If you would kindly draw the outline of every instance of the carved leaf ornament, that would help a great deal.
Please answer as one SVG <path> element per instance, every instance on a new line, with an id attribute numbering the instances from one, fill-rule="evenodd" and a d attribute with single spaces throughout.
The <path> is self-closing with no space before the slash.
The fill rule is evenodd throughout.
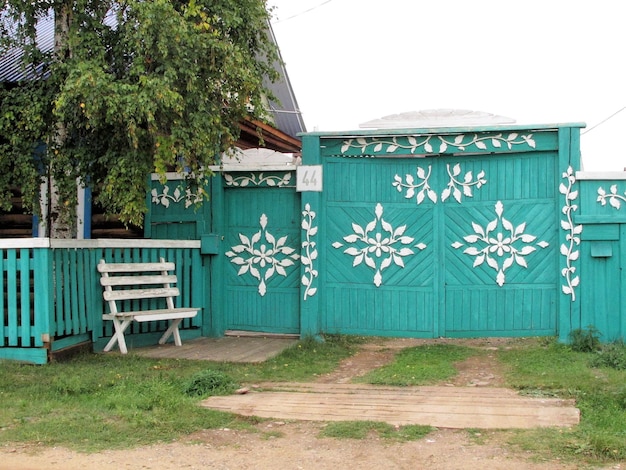
<path id="1" fill-rule="evenodd" d="M 394 153 L 399 150 L 407 150 L 411 153 L 441 154 L 450 150 L 460 152 L 471 150 L 488 150 L 488 144 L 497 149 L 505 147 L 510 150 L 516 145 L 526 145 L 532 148 L 537 146 L 532 134 L 526 135 L 513 132 L 506 135 L 501 133 L 490 135 L 471 134 L 473 135 L 459 134 L 453 137 L 443 135 L 407 136 L 387 138 L 369 138 L 361 137 L 349 139 L 343 142 L 340 153 L 345 153 L 351 149 L 359 149 L 362 154 L 369 153 Z"/>
<path id="2" fill-rule="evenodd" d="M 316 216 L 315 211 L 312 211 L 309 203 L 306 203 L 305 209 L 302 213 L 303 218 L 301 227 L 305 234 L 302 244 L 303 254 L 301 258 L 301 262 L 304 266 L 304 273 L 301 282 L 304 287 L 304 292 L 303 301 L 316 294 L 317 288 L 313 286 L 313 282 L 318 276 L 318 270 L 313 266 L 318 256 L 318 251 L 314 239 L 317 235 L 318 227 L 314 225 L 314 220 Z"/>
<path id="3" fill-rule="evenodd" d="M 599 187 L 597 191 L 598 195 L 597 200 L 601 205 L 605 206 L 607 203 L 608 198 L 609 205 L 617 210 L 621 208 L 621 201 L 626 202 L 626 191 L 624 195 L 618 194 L 617 185 L 610 185 L 610 192 L 611 193 L 607 194 L 603 187 Z"/>
<path id="4" fill-rule="evenodd" d="M 462 180 L 458 178 L 462 172 L 461 165 L 458 163 L 451 168 L 450 164 L 446 165 L 449 181 L 447 187 L 441 192 L 441 201 L 445 202 L 451 195 L 457 203 L 461 203 L 463 196 L 469 197 L 473 197 L 472 187 L 479 189 L 487 182 L 484 171 L 478 172 L 475 180 L 472 171 L 467 171 L 464 175 Z M 433 203 L 437 203 L 438 198 L 438 194 L 430 188 L 429 181 L 432 168 L 429 164 L 427 171 L 418 166 L 416 172 L 418 183 L 411 174 L 406 174 L 404 179 L 396 174 L 392 184 L 400 193 L 406 188 L 405 198 L 410 199 L 415 196 L 417 205 L 422 204 L 427 196 Z"/>
<path id="5" fill-rule="evenodd" d="M 375 218 L 364 227 L 352 222 L 353 233 L 342 237 L 349 246 L 343 252 L 354 257 L 352 266 L 355 267 L 363 263 L 375 271 L 373 282 L 377 288 L 383 283 L 382 271 L 389 267 L 392 263 L 404 269 L 404 262 L 403 258 L 414 254 L 413 250 L 406 246 L 414 243 L 414 238 L 404 235 L 407 226 L 403 225 L 396 228 L 382 218 L 384 207 L 379 202 L 375 208 Z M 331 245 L 337 249 L 344 247 L 344 243 L 337 241 Z M 422 250 L 426 248 L 426 244 L 420 243 L 413 247 Z"/>
<path id="6" fill-rule="evenodd" d="M 178 203 L 184 199 L 185 201 L 185 209 L 191 206 L 202 202 L 204 191 L 200 189 L 197 193 L 193 193 L 189 188 L 185 189 L 184 194 L 181 190 L 181 186 L 177 186 L 172 194 L 169 194 L 169 186 L 165 185 L 164 184 L 160 194 L 156 188 L 151 189 L 151 200 L 154 205 L 162 205 L 168 209 L 170 205 L 170 201 L 174 203 Z"/>
<path id="7" fill-rule="evenodd" d="M 267 293 L 266 282 L 275 274 L 287 277 L 286 268 L 294 266 L 294 261 L 299 259 L 300 255 L 296 253 L 296 249 L 286 245 L 288 237 L 284 236 L 277 239 L 267 230 L 268 218 L 263 213 L 260 218 L 261 229 L 250 237 L 240 233 L 239 237 L 241 244 L 233 246 L 225 255 L 231 258 L 230 262 L 240 267 L 237 275 L 242 276 L 248 273 L 259 281 L 258 292 L 262 297 Z"/>
<path id="8" fill-rule="evenodd" d="M 525 222 L 515 226 L 503 216 L 504 210 L 503 204 L 499 200 L 495 206 L 496 218 L 488 223 L 485 228 L 472 221 L 473 234 L 468 235 L 463 238 L 470 246 L 465 249 L 463 253 L 474 257 L 473 267 L 475 268 L 485 263 L 497 272 L 496 283 L 501 287 L 505 282 L 505 271 L 515 263 L 524 268 L 528 268 L 526 256 L 536 251 L 536 246 L 543 248 L 549 246 L 548 242 L 540 241 L 535 246 L 531 245 L 538 237 L 525 233 L 527 227 Z M 452 244 L 452 248 L 459 249 L 465 245 L 457 241 Z"/>
<path id="9" fill-rule="evenodd" d="M 573 264 L 579 257 L 580 251 L 575 248 L 580 244 L 580 235 L 583 229 L 583 225 L 575 225 L 572 218 L 572 212 L 577 211 L 577 205 L 572 203 L 578 198 L 578 191 L 574 191 L 573 187 L 576 181 L 573 169 L 570 165 L 566 172 L 562 173 L 562 178 L 566 180 L 567 184 L 561 183 L 559 187 L 559 191 L 564 197 L 565 201 L 561 211 L 565 218 L 561 220 L 561 228 L 567 232 L 566 237 L 566 243 L 561 244 L 560 251 L 561 255 L 565 257 L 566 265 L 561 271 L 561 275 L 565 278 L 566 283 L 562 287 L 563 293 L 571 296 L 572 302 L 576 300 L 575 289 L 580 284 L 580 278 L 576 274 L 576 268 Z"/>
<path id="10" fill-rule="evenodd" d="M 272 187 L 283 187 L 289 185 L 292 177 L 292 173 L 287 171 L 283 176 L 269 175 L 250 173 L 250 175 L 237 176 L 235 177 L 228 173 L 224 173 L 224 180 L 226 185 L 236 187 L 259 186 L 264 185 Z"/>

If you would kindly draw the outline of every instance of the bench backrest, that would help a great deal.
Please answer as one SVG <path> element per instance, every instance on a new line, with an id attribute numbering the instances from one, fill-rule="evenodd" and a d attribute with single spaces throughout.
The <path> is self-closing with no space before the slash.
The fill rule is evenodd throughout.
<path id="1" fill-rule="evenodd" d="M 173 297 L 180 295 L 179 288 L 171 286 L 177 282 L 176 274 L 168 274 L 175 269 L 175 264 L 171 262 L 166 262 L 162 257 L 158 263 L 107 263 L 101 259 L 97 268 L 101 275 L 100 283 L 103 287 L 103 299 L 109 303 L 110 312 L 114 314 L 119 313 L 116 301 L 149 299 L 156 298 L 166 298 L 167 308 L 174 309 Z"/>

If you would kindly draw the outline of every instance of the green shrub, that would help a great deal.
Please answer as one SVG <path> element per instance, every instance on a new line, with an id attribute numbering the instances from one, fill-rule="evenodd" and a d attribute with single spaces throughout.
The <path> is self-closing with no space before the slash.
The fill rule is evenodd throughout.
<path id="1" fill-rule="evenodd" d="M 580 352 L 592 352 L 600 349 L 600 333 L 593 325 L 589 325 L 586 329 L 576 329 L 571 331 L 569 335 L 571 348 L 573 351 Z"/>
<path id="2" fill-rule="evenodd" d="M 618 370 L 626 370 L 626 345 L 624 345 L 623 341 L 617 341 L 619 342 L 610 343 L 603 346 L 592 359 L 589 364 L 593 367 L 609 367 Z"/>
<path id="3" fill-rule="evenodd" d="M 191 377 L 184 391 L 186 395 L 194 397 L 203 396 L 228 395 L 234 392 L 239 387 L 228 375 L 223 372 L 208 369 L 197 373 Z"/>

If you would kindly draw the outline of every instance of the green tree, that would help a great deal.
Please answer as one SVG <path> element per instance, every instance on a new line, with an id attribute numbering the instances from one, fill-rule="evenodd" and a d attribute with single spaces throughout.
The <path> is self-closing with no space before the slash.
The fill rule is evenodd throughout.
<path id="1" fill-rule="evenodd" d="M 267 34 L 269 15 L 264 0 L 42 0 L 36 1 L 4 0 L 0 53 L 23 50 L 24 73 L 30 78 L 18 84 L 0 85 L 0 209 L 10 208 L 10 187 L 15 186 L 22 190 L 24 206 L 38 213 L 42 181 L 54 180 L 57 203 L 52 213 L 58 223 L 68 223 L 75 207 L 77 181 L 93 188 L 99 202 L 109 214 L 118 214 L 123 222 L 141 225 L 146 208 L 147 175 L 173 169 L 187 174 L 190 184 L 201 189 L 211 173 L 207 168 L 239 138 L 239 122 L 246 118 L 265 120 L 266 101 L 271 95 L 263 80 L 277 78 L 272 66 L 278 55 Z M 36 42 L 36 24 L 54 12 L 55 46 L 53 51 L 42 52 Z"/>

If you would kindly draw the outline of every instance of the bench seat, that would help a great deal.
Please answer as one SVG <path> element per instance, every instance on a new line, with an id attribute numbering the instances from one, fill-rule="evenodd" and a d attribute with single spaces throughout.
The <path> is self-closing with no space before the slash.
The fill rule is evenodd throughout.
<path id="1" fill-rule="evenodd" d="M 104 314 L 102 318 L 108 320 L 113 319 L 113 317 L 121 318 L 128 317 L 132 317 L 136 322 L 156 321 L 160 320 L 192 318 L 196 316 L 198 309 L 180 308 L 176 308 L 174 309 L 165 309 L 143 310 L 132 312 L 119 312 L 115 314 Z"/>
<path id="2" fill-rule="evenodd" d="M 165 320 L 170 320 L 169 327 L 159 340 L 159 344 L 163 344 L 173 335 L 175 346 L 181 346 L 182 342 L 180 337 L 179 326 L 183 319 L 195 317 L 200 309 L 192 307 L 174 307 L 174 297 L 180 295 L 179 289 L 172 285 L 177 283 L 177 277 L 169 272 L 175 270 L 175 264 L 161 259 L 159 263 L 107 263 L 102 259 L 98 265 L 98 270 L 101 274 L 100 282 L 103 287 L 103 299 L 109 304 L 109 312 L 102 315 L 103 320 L 112 320 L 114 327 L 114 334 L 103 350 L 108 353 L 117 342 L 121 353 L 126 355 L 127 351 L 124 333 L 132 321 L 141 322 Z M 166 304 L 166 308 L 161 308 L 134 310 L 124 309 L 117 303 L 125 301 L 150 300 L 159 299 Z"/>

